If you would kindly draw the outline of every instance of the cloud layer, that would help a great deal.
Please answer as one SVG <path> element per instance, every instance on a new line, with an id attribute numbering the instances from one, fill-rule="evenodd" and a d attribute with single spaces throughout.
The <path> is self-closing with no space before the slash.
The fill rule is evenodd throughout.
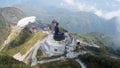
<path id="1" fill-rule="evenodd" d="M 82 11 L 91 12 L 99 16 L 101 16 L 107 19 L 110 19 L 116 16 L 119 16 L 120 14 L 120 0 L 0 0 L 0 7 L 5 7 L 17 5 L 31 5 L 44 8 L 47 7 L 49 8 L 52 7 L 65 8 L 76 11 Z"/>
<path id="2" fill-rule="evenodd" d="M 78 0 L 63 0 L 63 2 L 61 4 L 62 6 L 72 10 L 82 11 L 91 12 L 99 16 L 101 16 L 107 19 L 110 19 L 116 16 L 119 16 L 120 14 L 120 10 L 118 9 L 114 10 L 108 9 L 109 8 L 113 8 L 119 6 L 120 6 L 120 5 L 116 4 L 118 3 L 114 1 L 115 2 L 111 2 L 105 1 L 105 3 L 103 2 L 105 7 L 108 6 L 108 8 L 105 9 L 107 10 L 103 10 L 103 8 L 100 8 L 98 3 L 96 2 L 92 2 L 94 3 L 89 4 L 85 1 L 81 0 L 77 1 Z M 120 3 L 120 0 L 116 0 L 119 1 Z M 106 11 L 109 10 L 111 11 Z"/>
<path id="3" fill-rule="evenodd" d="M 67 8 L 74 10 L 82 11 L 91 12 L 92 12 L 98 15 L 98 16 L 102 16 L 102 12 L 101 9 L 96 8 L 96 4 L 90 5 L 88 5 L 83 2 L 75 2 L 75 0 L 65 0 L 62 2 L 62 6 L 67 6 Z"/>

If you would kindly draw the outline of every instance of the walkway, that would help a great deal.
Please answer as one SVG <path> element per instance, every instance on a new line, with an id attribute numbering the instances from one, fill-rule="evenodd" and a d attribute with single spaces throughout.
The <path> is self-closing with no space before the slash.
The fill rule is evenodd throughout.
<path id="1" fill-rule="evenodd" d="M 61 57 L 53 59 L 47 60 L 38 61 L 38 63 L 42 64 L 52 62 L 54 61 L 65 60 L 65 58 L 66 57 L 62 56 Z"/>
<path id="2" fill-rule="evenodd" d="M 75 59 L 75 61 L 79 63 L 81 67 L 82 68 L 87 68 L 83 62 L 78 59 Z"/>

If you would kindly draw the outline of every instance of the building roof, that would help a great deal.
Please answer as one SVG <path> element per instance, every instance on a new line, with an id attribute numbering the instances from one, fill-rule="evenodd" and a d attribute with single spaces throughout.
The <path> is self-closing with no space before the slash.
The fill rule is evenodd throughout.
<path id="1" fill-rule="evenodd" d="M 17 26 L 20 27 L 24 28 L 24 27 L 30 23 L 35 23 L 36 19 L 36 17 L 34 16 L 30 16 L 32 17 L 28 17 L 22 18 L 22 19 L 18 21 Z"/>

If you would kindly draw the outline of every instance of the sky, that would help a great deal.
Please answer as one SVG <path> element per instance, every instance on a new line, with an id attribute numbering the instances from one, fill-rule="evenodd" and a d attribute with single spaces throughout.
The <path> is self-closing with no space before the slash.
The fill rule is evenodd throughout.
<path id="1" fill-rule="evenodd" d="M 106 19 L 110 19 L 117 16 L 120 16 L 120 0 L 0 0 L 0 7 L 6 7 L 18 5 L 29 5 L 27 6 L 31 5 L 39 7 L 46 8 L 55 7 L 68 9 L 72 11 L 74 10 L 75 11 L 82 11 L 91 12 L 97 15 L 105 18 Z"/>

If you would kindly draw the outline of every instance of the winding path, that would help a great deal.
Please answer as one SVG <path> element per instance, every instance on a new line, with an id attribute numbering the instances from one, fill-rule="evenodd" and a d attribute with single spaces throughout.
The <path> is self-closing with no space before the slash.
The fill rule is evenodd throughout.
<path id="1" fill-rule="evenodd" d="M 75 61 L 79 63 L 81 66 L 81 68 L 87 68 L 83 62 L 78 59 L 75 59 Z"/>
<path id="2" fill-rule="evenodd" d="M 65 58 L 66 57 L 62 56 L 61 57 L 53 59 L 47 60 L 38 61 L 38 63 L 42 64 L 52 62 L 54 61 L 65 60 Z"/>
<path id="3" fill-rule="evenodd" d="M 37 57 L 36 59 L 37 52 L 40 47 L 40 44 L 46 40 L 44 38 L 44 40 L 38 43 L 37 43 L 32 55 L 32 61 L 31 66 L 35 66 L 37 63 Z"/>

